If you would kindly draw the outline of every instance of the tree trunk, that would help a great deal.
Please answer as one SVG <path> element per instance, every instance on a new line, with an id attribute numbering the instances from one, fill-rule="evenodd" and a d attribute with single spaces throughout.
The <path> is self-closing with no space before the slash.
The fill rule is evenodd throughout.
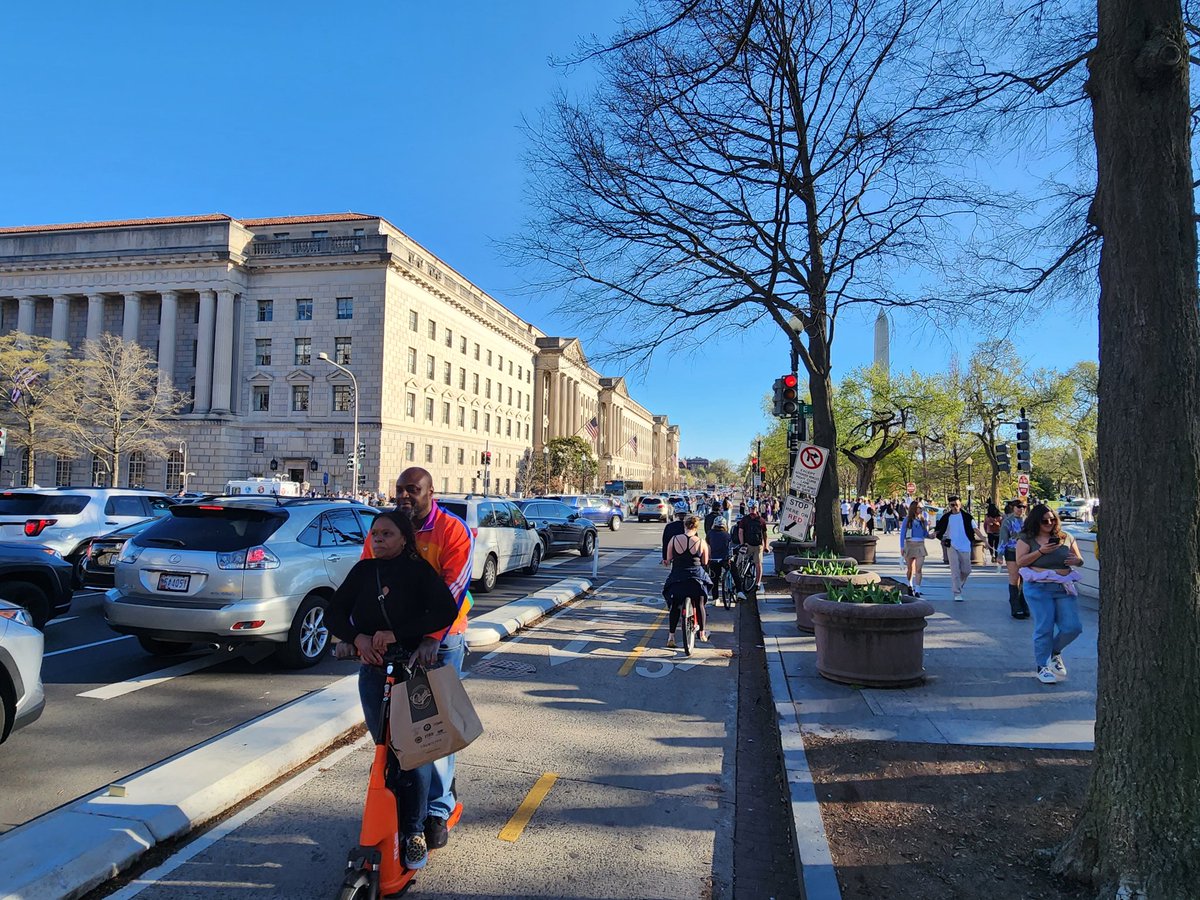
<path id="1" fill-rule="evenodd" d="M 1091 215 L 1104 240 L 1100 259 L 1099 471 L 1105 492 L 1099 535 L 1103 608 L 1100 624 L 1096 747 L 1089 796 L 1071 839 L 1058 853 L 1057 869 L 1092 879 L 1104 897 L 1194 898 L 1200 881 L 1200 552 L 1200 315 L 1197 304 L 1197 248 L 1189 136 L 1188 54 L 1179 0 L 1099 0 L 1098 43 L 1090 63 L 1098 184 Z"/>
<path id="2" fill-rule="evenodd" d="M 871 489 L 875 476 L 877 461 L 872 458 L 854 460 L 857 475 L 856 482 L 857 495 L 863 497 L 870 497 Z"/>
<path id="3" fill-rule="evenodd" d="M 843 549 L 843 541 L 839 499 L 836 453 L 837 439 L 833 408 L 832 381 L 829 375 L 828 350 L 823 329 L 814 325 L 808 332 L 810 336 L 809 349 L 814 368 L 809 373 L 809 385 L 813 411 L 813 443 L 828 450 L 828 456 L 821 484 L 816 499 L 814 533 L 817 546 L 834 550 L 841 556 Z"/>

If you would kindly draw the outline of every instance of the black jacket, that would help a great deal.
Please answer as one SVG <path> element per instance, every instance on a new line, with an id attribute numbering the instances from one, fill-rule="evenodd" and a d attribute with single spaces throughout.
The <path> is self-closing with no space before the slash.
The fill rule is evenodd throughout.
<path id="1" fill-rule="evenodd" d="M 326 612 L 326 624 L 340 640 L 351 642 L 359 634 L 371 635 L 378 631 L 392 630 L 405 650 L 415 650 L 423 636 L 449 627 L 456 619 L 458 610 L 453 597 L 439 573 L 423 559 L 404 555 L 391 559 L 368 559 L 357 562 L 335 593 Z M 379 603 L 380 586 L 388 588 L 384 603 L 386 619 Z"/>
<path id="2" fill-rule="evenodd" d="M 962 509 L 959 514 L 963 517 L 963 523 L 965 532 L 972 543 L 976 541 L 975 534 L 975 526 L 971 514 L 964 509 Z M 952 513 L 947 511 L 938 519 L 935 525 L 935 535 L 939 541 L 944 540 L 948 526 L 948 521 Z"/>

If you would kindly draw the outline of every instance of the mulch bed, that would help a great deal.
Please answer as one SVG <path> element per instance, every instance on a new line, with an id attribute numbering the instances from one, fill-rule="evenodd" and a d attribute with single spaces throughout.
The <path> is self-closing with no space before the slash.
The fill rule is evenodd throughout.
<path id="1" fill-rule="evenodd" d="M 1091 752 L 874 741 L 805 735 L 807 754 L 844 900 L 909 897 L 933 900 L 970 897 L 985 900 L 1084 898 L 1094 896 L 1094 891 L 1062 880 L 1050 873 L 1051 851 L 1065 840 L 1084 799 L 1091 765 Z"/>

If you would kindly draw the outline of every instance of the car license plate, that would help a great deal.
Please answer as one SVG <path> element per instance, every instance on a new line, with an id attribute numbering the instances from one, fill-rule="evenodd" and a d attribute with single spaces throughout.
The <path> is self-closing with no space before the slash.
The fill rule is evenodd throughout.
<path id="1" fill-rule="evenodd" d="M 160 574 L 158 589 L 162 591 L 181 592 L 187 592 L 190 581 L 190 576 L 182 575 Z"/>

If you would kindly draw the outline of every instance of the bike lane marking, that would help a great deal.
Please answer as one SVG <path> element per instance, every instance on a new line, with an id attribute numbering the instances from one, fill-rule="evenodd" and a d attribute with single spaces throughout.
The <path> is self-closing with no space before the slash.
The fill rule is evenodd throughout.
<path id="1" fill-rule="evenodd" d="M 499 839 L 509 842 L 516 842 L 540 805 L 544 800 L 558 778 L 557 773 L 547 772 L 542 775 L 533 786 L 508 822 L 499 833 Z"/>

